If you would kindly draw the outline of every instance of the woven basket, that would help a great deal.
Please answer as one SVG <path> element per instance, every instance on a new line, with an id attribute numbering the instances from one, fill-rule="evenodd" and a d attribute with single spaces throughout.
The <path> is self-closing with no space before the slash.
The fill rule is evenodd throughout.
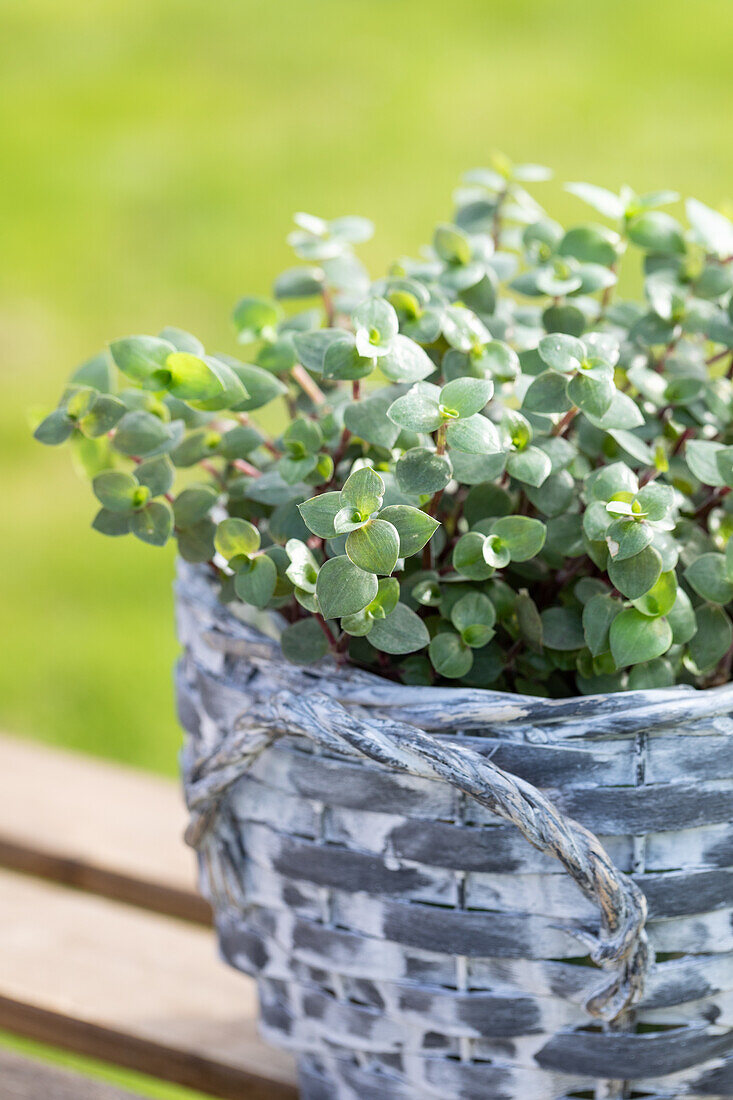
<path id="1" fill-rule="evenodd" d="M 327 660 L 305 671 L 282 661 L 271 616 L 256 628 L 221 607 L 203 571 L 182 565 L 178 585 L 179 634 L 184 647 L 179 673 L 179 714 L 188 735 L 182 763 L 191 818 L 188 840 L 199 849 L 202 887 L 214 906 L 222 953 L 233 966 L 257 978 L 264 1037 L 296 1053 L 304 1100 L 557 1100 L 573 1097 L 733 1098 L 733 686 L 702 692 L 682 688 L 550 701 L 488 691 L 400 687 L 357 670 L 337 671 Z"/>

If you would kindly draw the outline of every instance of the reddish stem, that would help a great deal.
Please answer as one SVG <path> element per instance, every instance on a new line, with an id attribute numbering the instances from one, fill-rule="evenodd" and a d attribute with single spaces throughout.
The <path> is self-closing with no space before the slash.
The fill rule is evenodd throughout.
<path id="1" fill-rule="evenodd" d="M 232 462 L 232 466 L 239 471 L 249 476 L 256 478 L 261 477 L 261 471 L 246 461 L 241 459 L 234 459 Z"/>
<path id="2" fill-rule="evenodd" d="M 578 408 L 574 407 L 564 414 L 560 420 L 553 428 L 551 434 L 554 436 L 559 437 L 565 435 L 569 428 L 572 422 L 579 412 Z"/>

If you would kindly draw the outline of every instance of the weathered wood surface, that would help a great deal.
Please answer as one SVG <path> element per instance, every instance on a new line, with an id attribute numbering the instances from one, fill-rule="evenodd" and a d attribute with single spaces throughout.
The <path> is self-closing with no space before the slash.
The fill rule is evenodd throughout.
<path id="1" fill-rule="evenodd" d="M 294 1068 L 288 1056 L 269 1050 L 258 1037 L 256 996 L 253 985 L 219 964 L 209 930 L 186 923 L 3 871 L 0 875 L 0 1027 L 233 1100 L 291 1100 L 294 1096 Z"/>
<path id="2" fill-rule="evenodd" d="M 27 741 L 3 736 L 0 740 L 0 865 L 161 912 L 203 923 L 210 922 L 210 909 L 197 892 L 195 861 L 182 841 L 187 819 L 179 785 L 175 781 Z"/>
<path id="3" fill-rule="evenodd" d="M 600 699 L 546 701 L 491 692 L 399 687 L 354 670 L 336 678 L 327 662 L 306 671 L 282 664 L 275 640 L 217 605 L 199 571 L 184 567 L 179 595 L 179 632 L 187 651 L 179 680 L 179 708 L 194 756 L 211 762 L 195 778 L 212 777 L 206 866 L 213 872 L 222 952 L 234 966 L 258 977 L 266 1035 L 297 1052 L 305 1100 L 444 1100 L 448 1096 L 469 1100 L 555 1100 L 580 1093 L 615 1100 L 635 1089 L 655 1099 L 733 1097 L 733 690 L 636 692 Z M 598 910 L 548 854 L 533 850 L 493 805 L 478 805 L 464 769 L 468 759 L 476 776 L 496 767 L 537 788 L 567 815 L 599 835 L 619 870 L 630 873 L 650 903 L 649 938 L 662 958 L 649 975 L 643 1001 L 614 1031 L 588 1031 L 586 1005 L 607 977 L 582 959 L 598 926 Z M 437 733 L 423 740 L 403 723 Z M 440 765 L 452 759 L 461 782 Z M 245 742 L 259 755 L 246 761 Z"/>
<path id="4" fill-rule="evenodd" d="M 100 1080 L 94 1080 L 55 1066 L 20 1056 L 8 1050 L 0 1049 L 0 1087 L 3 1100 L 144 1100 L 139 1094 L 119 1089 Z"/>

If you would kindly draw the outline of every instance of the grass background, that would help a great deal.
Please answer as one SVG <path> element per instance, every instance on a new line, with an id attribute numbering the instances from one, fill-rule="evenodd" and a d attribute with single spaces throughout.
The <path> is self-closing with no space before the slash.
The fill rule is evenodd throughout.
<path id="1" fill-rule="evenodd" d="M 450 191 L 463 169 L 486 162 L 491 149 L 553 165 L 559 177 L 647 189 L 670 185 L 714 205 L 733 200 L 733 146 L 731 142 L 733 6 L 729 0 L 619 0 L 606 6 L 581 0 L 309 0 L 3 0 L 0 16 L 0 338 L 3 399 L 0 408 L 0 608 L 0 728 L 173 773 L 179 737 L 172 715 L 171 666 L 177 651 L 172 628 L 172 555 L 128 540 L 104 540 L 89 530 L 95 503 L 63 456 L 31 442 L 26 411 L 53 403 L 67 373 L 111 337 L 176 324 L 194 330 L 212 349 L 235 350 L 227 314 L 233 301 L 244 292 L 267 292 L 274 274 L 290 262 L 284 239 L 294 209 L 324 214 L 363 213 L 377 222 L 377 236 L 362 252 L 377 275 L 392 255 L 416 251 L 436 220 L 450 216 Z M 534 192 L 560 216 L 583 216 L 581 205 L 552 182 Z"/>

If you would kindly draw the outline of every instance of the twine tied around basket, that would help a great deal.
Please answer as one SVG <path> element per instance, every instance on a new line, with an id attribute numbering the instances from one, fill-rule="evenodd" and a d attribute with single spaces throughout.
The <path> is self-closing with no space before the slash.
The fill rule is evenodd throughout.
<path id="1" fill-rule="evenodd" d="M 652 956 L 645 928 L 647 909 L 645 895 L 631 879 L 617 869 L 597 838 L 581 824 L 561 813 L 557 807 L 531 784 L 504 771 L 474 749 L 428 733 L 408 723 L 382 718 L 374 720 L 356 714 L 319 691 L 300 695 L 283 690 L 266 701 L 259 700 L 238 718 L 232 731 L 210 755 L 188 762 L 185 778 L 187 804 L 192 816 L 185 838 L 201 855 L 213 900 L 219 908 L 246 907 L 246 900 L 222 836 L 214 836 L 213 826 L 218 816 L 222 796 L 264 750 L 282 735 L 302 735 L 328 751 L 343 752 L 344 742 L 361 754 L 389 768 L 443 779 L 500 817 L 515 825 L 531 845 L 559 860 L 585 894 L 600 907 L 600 927 L 597 934 L 563 926 L 565 931 L 583 941 L 592 961 L 614 976 L 586 1000 L 589 1015 L 612 1023 L 641 999 Z"/>

